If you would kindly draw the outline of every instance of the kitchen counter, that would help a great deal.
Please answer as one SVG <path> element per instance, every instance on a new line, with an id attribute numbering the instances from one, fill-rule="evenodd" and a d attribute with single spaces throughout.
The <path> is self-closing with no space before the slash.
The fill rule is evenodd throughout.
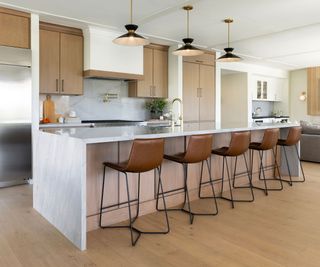
<path id="1" fill-rule="evenodd" d="M 222 127 L 216 127 L 214 123 L 208 122 L 203 122 L 201 123 L 184 123 L 183 126 L 165 127 L 134 126 L 119 126 L 107 127 L 85 128 L 77 128 L 65 129 L 67 128 L 44 129 L 45 132 L 60 135 L 67 136 L 83 140 L 87 144 L 110 142 L 126 141 L 143 138 L 162 138 L 186 136 L 197 134 L 205 134 L 210 133 L 215 134 L 220 133 L 251 130 L 261 130 L 271 128 L 285 128 L 300 125 L 296 123 L 265 123 L 261 125 L 253 123 L 249 125 L 242 125 L 240 124 L 235 127 L 225 125 Z"/>
<path id="2" fill-rule="evenodd" d="M 139 138 L 165 138 L 165 154 L 171 154 L 184 152 L 188 136 L 196 134 L 213 134 L 213 148 L 230 145 L 231 132 L 251 130 L 251 141 L 261 141 L 264 129 L 273 128 L 280 128 L 281 138 L 286 138 L 289 128 L 299 124 L 293 123 L 274 123 L 259 125 L 255 124 L 247 125 L 225 125 L 218 127 L 213 123 L 184 123 L 184 126 L 168 127 L 130 126 L 98 127 L 94 128 L 87 127 L 42 129 L 37 136 L 36 142 L 34 184 L 33 190 L 34 196 L 34 208 L 81 250 L 85 250 L 87 246 L 87 232 L 99 228 L 98 219 L 103 171 L 102 162 L 108 161 L 117 163 L 127 160 L 133 140 Z M 106 203 L 115 205 L 114 209 L 106 211 L 108 216 L 103 216 L 103 223 L 108 225 L 118 223 L 127 220 L 127 213 L 122 206 L 116 204 L 126 200 L 126 195 L 122 176 L 118 172 L 106 169 L 108 199 Z M 155 200 L 157 184 L 157 178 L 151 170 L 141 175 L 142 182 L 141 197 L 141 215 L 155 212 Z M 183 173 L 180 165 L 164 160 L 162 166 L 162 174 L 165 190 L 171 189 L 183 186 Z M 190 200 L 197 199 L 201 163 L 189 165 L 190 177 Z M 221 159 L 212 155 L 211 159 L 213 179 L 220 178 L 221 172 Z M 293 150 L 288 149 L 288 157 L 293 175 L 299 175 L 299 165 Z M 181 204 L 183 200 L 183 192 L 178 192 L 168 197 L 168 207 Z M 245 164 L 239 157 L 237 184 L 245 182 Z M 258 154 L 254 154 L 255 162 L 253 169 L 253 179 L 258 180 L 259 167 L 257 163 Z M 134 196 L 137 192 L 134 182 L 137 177 L 133 174 L 129 174 L 130 180 L 130 190 Z M 263 157 L 267 165 L 272 165 L 272 152 Z M 286 175 L 287 168 L 282 163 L 280 173 Z M 233 166 L 233 159 L 229 158 L 229 166 Z M 219 181 L 216 185 L 217 191 L 221 186 Z M 208 174 L 204 170 L 204 176 L 208 178 Z M 273 173 L 271 167 L 268 174 Z"/>
<path id="3" fill-rule="evenodd" d="M 257 119 L 272 118 L 279 118 L 277 119 L 286 118 L 291 118 L 287 115 L 283 115 L 279 116 L 273 115 L 269 115 L 267 116 L 252 116 L 252 119 Z"/>

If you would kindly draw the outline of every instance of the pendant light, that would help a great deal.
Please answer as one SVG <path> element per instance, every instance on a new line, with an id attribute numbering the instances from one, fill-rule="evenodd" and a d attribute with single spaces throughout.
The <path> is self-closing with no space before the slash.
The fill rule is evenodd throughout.
<path id="1" fill-rule="evenodd" d="M 184 45 L 173 52 L 174 55 L 183 56 L 195 56 L 200 55 L 205 53 L 201 50 L 197 48 L 192 45 L 193 39 L 189 37 L 189 13 L 192 9 L 193 11 L 193 6 L 189 5 L 182 8 L 186 11 L 187 11 L 187 38 L 182 39 L 182 40 L 184 43 Z"/>
<path id="2" fill-rule="evenodd" d="M 232 53 L 234 49 L 235 48 L 230 47 L 230 24 L 233 23 L 233 19 L 229 18 L 228 18 L 223 21 L 227 24 L 228 24 L 228 47 L 223 49 L 227 53 L 217 59 L 218 62 L 237 62 L 242 60 L 242 58 Z"/>
<path id="3" fill-rule="evenodd" d="M 132 4 L 132 0 L 130 0 L 130 24 L 126 24 L 125 27 L 128 32 L 125 34 L 124 34 L 113 40 L 113 43 L 120 45 L 131 46 L 141 46 L 149 44 L 149 40 L 140 35 L 136 33 L 137 28 L 138 30 L 138 25 L 133 24 L 133 19 Z"/>

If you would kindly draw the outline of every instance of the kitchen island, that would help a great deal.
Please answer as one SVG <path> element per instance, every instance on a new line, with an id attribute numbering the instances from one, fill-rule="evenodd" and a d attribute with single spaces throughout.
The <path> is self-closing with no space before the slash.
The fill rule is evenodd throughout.
<path id="1" fill-rule="evenodd" d="M 165 153 L 172 154 L 184 151 L 188 140 L 188 136 L 196 134 L 214 134 L 213 148 L 229 145 L 231 132 L 251 130 L 252 141 L 260 141 L 263 135 L 263 130 L 270 128 L 280 128 L 281 137 L 285 138 L 289 128 L 298 125 L 294 123 L 282 123 L 258 125 L 254 124 L 248 126 L 238 125 L 231 127 L 218 128 L 212 123 L 184 123 L 183 126 L 166 127 L 127 126 L 113 127 L 45 129 L 39 132 L 36 145 L 36 172 L 34 176 L 34 208 L 41 214 L 73 243 L 82 250 L 86 250 L 86 232 L 98 228 L 98 219 L 103 170 L 102 162 L 106 161 L 117 162 L 127 160 L 133 139 L 165 138 Z M 103 220 L 103 224 L 114 224 L 127 219 L 127 210 L 126 206 L 116 204 L 126 200 L 124 181 L 123 177 L 116 171 L 107 168 L 105 196 L 107 196 L 104 205 L 116 205 L 112 209 L 107 210 Z M 155 203 L 157 179 L 156 174 L 152 171 L 141 175 L 141 215 L 155 212 Z M 179 187 L 183 184 L 182 168 L 177 164 L 164 160 L 162 170 L 162 174 L 165 191 Z M 189 171 L 189 185 L 191 201 L 197 199 L 197 190 L 200 173 L 200 164 L 191 164 Z M 211 161 L 213 178 L 221 178 L 221 159 L 212 156 Z M 293 175 L 299 176 L 299 164 L 293 149 L 288 152 Z M 167 206 L 173 206 L 183 203 L 183 193 L 179 192 L 167 197 Z M 246 176 L 244 163 L 239 159 L 238 170 L 240 174 L 236 179 L 241 183 Z M 129 173 L 130 187 L 132 197 L 137 192 L 136 181 L 136 175 Z M 272 161 L 271 152 L 265 158 L 266 164 L 271 165 Z M 257 163 L 253 168 L 253 172 L 257 177 L 258 169 Z M 281 165 L 281 174 L 286 175 L 286 168 Z M 204 172 L 204 177 L 208 180 L 208 174 Z M 215 186 L 218 191 L 219 182 Z M 230 159 L 231 166 L 234 160 Z"/>

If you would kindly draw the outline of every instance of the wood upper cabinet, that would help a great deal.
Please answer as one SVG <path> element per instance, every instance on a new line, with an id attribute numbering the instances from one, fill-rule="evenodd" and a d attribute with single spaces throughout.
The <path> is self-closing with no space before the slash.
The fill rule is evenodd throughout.
<path id="1" fill-rule="evenodd" d="M 196 56 L 192 56 L 184 57 L 183 60 L 184 62 L 188 62 L 201 64 L 215 66 L 215 53 L 205 52 L 207 53 L 205 53 L 201 55 Z"/>
<path id="2" fill-rule="evenodd" d="M 0 7 L 0 45 L 14 47 L 30 49 L 30 14 L 26 13 L 5 8 Z"/>
<path id="3" fill-rule="evenodd" d="M 183 95 L 184 121 L 214 121 L 215 117 L 215 67 L 213 66 L 214 62 L 209 65 L 198 63 L 189 59 L 183 61 Z"/>
<path id="4" fill-rule="evenodd" d="M 59 93 L 60 65 L 59 59 L 60 57 L 60 48 L 59 50 L 60 44 L 59 37 L 60 33 L 51 31 L 44 30 L 40 30 L 40 93 L 44 93 L 49 94 Z"/>
<path id="5" fill-rule="evenodd" d="M 60 33 L 60 72 L 61 86 L 60 88 L 62 93 L 78 95 L 83 93 L 83 40 L 82 36 L 78 36 L 70 34 Z"/>
<path id="6" fill-rule="evenodd" d="M 308 68 L 307 73 L 308 77 L 307 96 L 307 111 L 308 115 L 320 115 L 320 67 L 314 67 L 312 68 Z"/>
<path id="7" fill-rule="evenodd" d="M 144 79 L 136 81 L 129 81 L 129 96 L 134 97 L 144 97 L 163 98 L 167 98 L 168 92 L 168 47 L 157 45 L 149 45 L 144 48 Z"/>
<path id="8" fill-rule="evenodd" d="M 79 95 L 83 94 L 83 39 L 81 30 L 43 23 L 40 26 L 40 93 L 51 94 Z"/>

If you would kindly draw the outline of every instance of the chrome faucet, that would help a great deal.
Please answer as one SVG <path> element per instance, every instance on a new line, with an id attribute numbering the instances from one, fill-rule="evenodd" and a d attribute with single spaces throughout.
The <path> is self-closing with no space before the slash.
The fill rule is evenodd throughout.
<path id="1" fill-rule="evenodd" d="M 172 100 L 172 108 L 173 109 L 173 106 L 175 102 L 179 102 L 180 103 L 179 108 L 179 115 L 178 117 L 179 123 L 175 122 L 176 125 L 182 126 L 183 124 L 183 104 L 181 99 L 180 98 L 176 98 Z M 172 109 L 172 111 L 173 114 L 173 110 Z"/>

